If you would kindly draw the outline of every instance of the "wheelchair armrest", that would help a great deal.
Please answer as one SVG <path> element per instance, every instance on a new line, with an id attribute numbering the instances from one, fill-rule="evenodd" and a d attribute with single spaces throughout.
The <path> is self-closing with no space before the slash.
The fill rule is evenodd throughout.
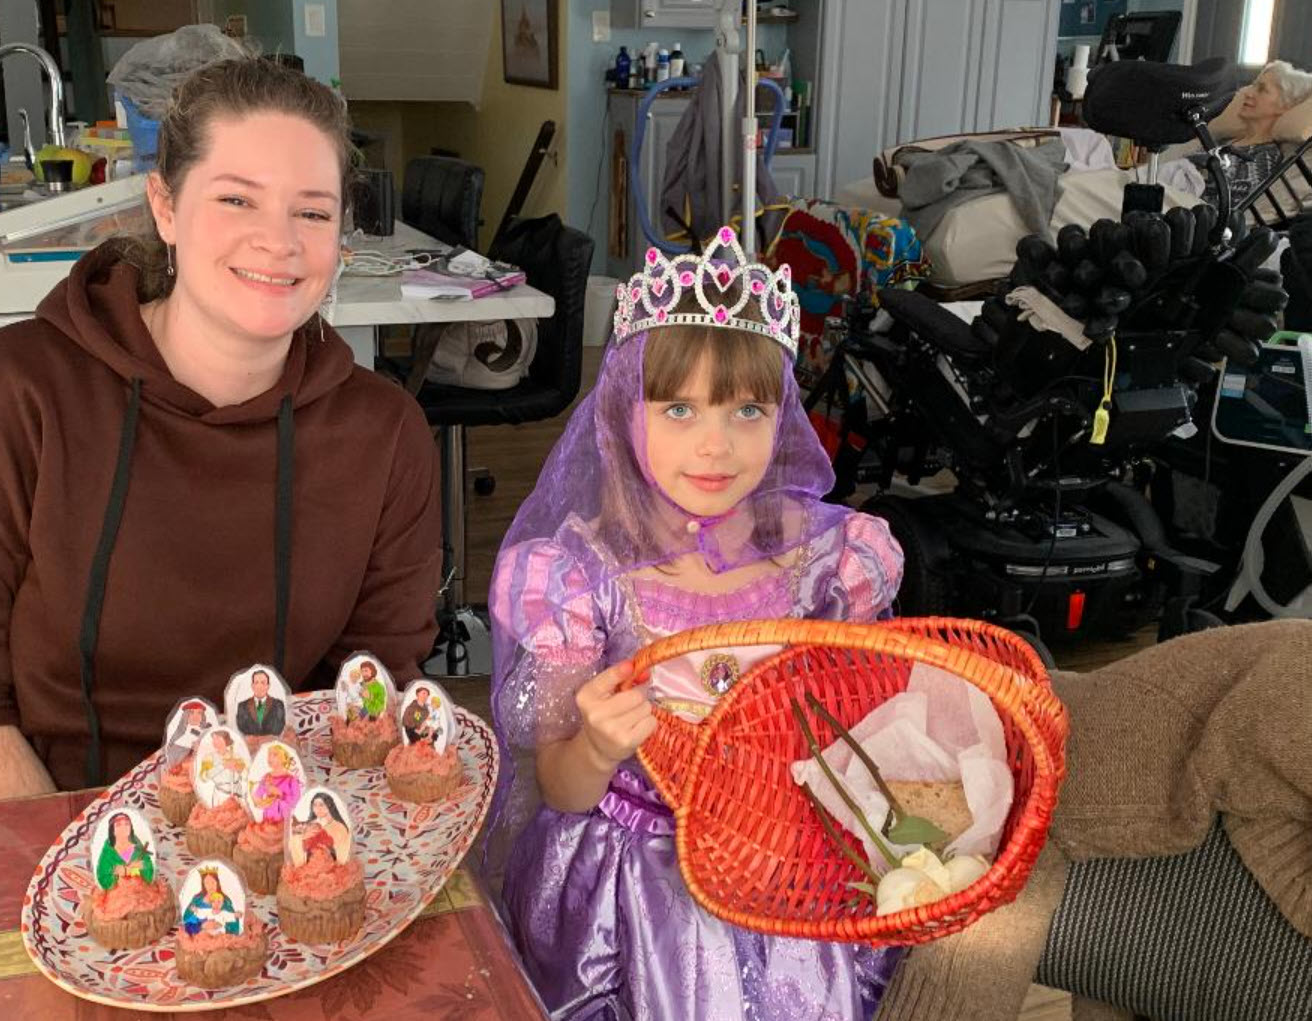
<path id="1" fill-rule="evenodd" d="M 920 292 L 891 288 L 879 290 L 880 307 L 887 311 L 895 322 L 906 327 L 948 356 L 968 362 L 978 362 L 992 355 L 992 348 L 972 333 L 970 325 Z"/>

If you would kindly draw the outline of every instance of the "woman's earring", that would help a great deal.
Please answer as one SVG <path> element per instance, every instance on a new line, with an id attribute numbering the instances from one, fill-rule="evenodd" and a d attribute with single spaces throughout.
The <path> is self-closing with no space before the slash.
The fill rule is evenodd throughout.
<path id="1" fill-rule="evenodd" d="M 173 247 L 166 244 L 166 274 L 170 277 L 175 277 L 175 269 L 173 261 Z"/>

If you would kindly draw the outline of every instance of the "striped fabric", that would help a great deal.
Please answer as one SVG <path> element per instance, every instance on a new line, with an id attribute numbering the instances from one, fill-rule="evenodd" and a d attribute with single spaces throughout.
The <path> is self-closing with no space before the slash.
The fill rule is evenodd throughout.
<path id="1" fill-rule="evenodd" d="M 1241 861 L 1218 823 L 1204 843 L 1189 854 L 1153 859 L 1097 859 L 1072 865 L 1063 899 L 1054 915 L 1036 981 L 1125 1008 L 1154 1021 L 1312 1021 L 1312 943 L 1286 922 Z"/>

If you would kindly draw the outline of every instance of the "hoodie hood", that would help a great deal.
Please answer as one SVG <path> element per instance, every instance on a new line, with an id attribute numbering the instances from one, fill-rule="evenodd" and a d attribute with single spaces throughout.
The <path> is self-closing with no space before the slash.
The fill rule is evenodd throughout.
<path id="1" fill-rule="evenodd" d="M 49 323 L 127 382 L 141 379 L 141 401 L 214 425 L 255 423 L 275 420 L 285 397 L 290 396 L 293 410 L 303 407 L 347 381 L 355 365 L 349 346 L 325 323 L 321 341 L 318 323 L 313 320 L 294 334 L 285 368 L 278 382 L 267 391 L 240 404 L 220 408 L 173 378 L 140 314 L 137 292 L 138 271 L 121 258 L 117 246 L 107 242 L 81 258 L 66 279 L 55 286 L 37 308 L 36 317 Z"/>

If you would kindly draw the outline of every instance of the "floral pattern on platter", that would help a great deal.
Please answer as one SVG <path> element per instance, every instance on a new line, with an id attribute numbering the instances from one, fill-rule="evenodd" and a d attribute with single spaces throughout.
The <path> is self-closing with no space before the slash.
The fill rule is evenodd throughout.
<path id="1" fill-rule="evenodd" d="M 238 987 L 207 991 L 180 982 L 173 964 L 173 934 L 151 947 L 129 952 L 104 951 L 90 939 L 80 915 L 80 902 L 96 886 L 86 849 L 98 821 L 112 809 L 125 806 L 140 810 L 157 836 L 157 873 L 176 886 L 195 860 L 186 849 L 183 831 L 164 820 L 158 804 L 158 783 L 165 767 L 158 751 L 97 798 L 65 830 L 39 863 L 24 898 L 20 924 L 24 946 L 40 971 L 61 988 L 91 1001 L 149 1011 L 203 1011 L 266 1000 L 321 982 L 364 960 L 396 937 L 437 894 L 469 850 L 491 802 L 500 763 L 495 738 L 482 719 L 456 707 L 456 746 L 464 771 L 463 781 L 450 800 L 436 804 L 409 804 L 390 797 L 382 767 L 352 770 L 335 765 L 330 757 L 333 693 L 315 693 L 293 697 L 291 716 L 310 783 L 329 786 L 348 799 L 355 822 L 355 849 L 364 867 L 367 891 L 365 924 L 354 938 L 335 945 L 307 945 L 285 939 L 277 927 L 275 897 L 251 896 L 251 907 L 271 927 L 269 959 L 261 975 Z"/>

